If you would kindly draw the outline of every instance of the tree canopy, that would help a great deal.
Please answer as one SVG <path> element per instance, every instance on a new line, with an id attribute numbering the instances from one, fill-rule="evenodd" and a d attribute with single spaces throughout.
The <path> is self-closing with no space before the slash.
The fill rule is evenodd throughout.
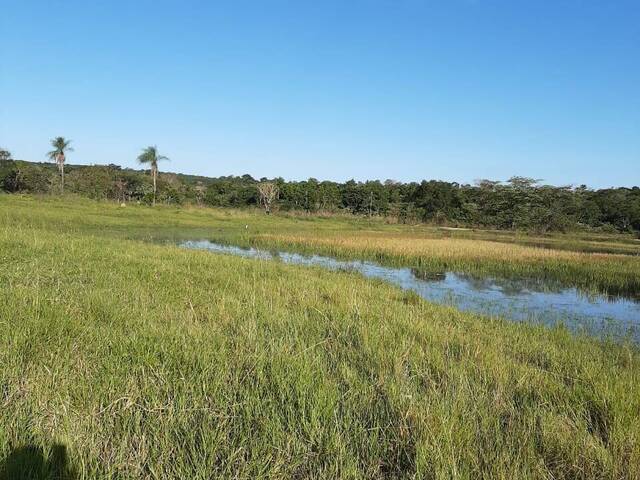
<path id="1" fill-rule="evenodd" d="M 583 185 L 576 187 L 546 185 L 540 180 L 516 176 L 503 182 L 483 179 L 472 185 L 432 180 L 404 183 L 392 180 L 359 182 L 352 180 L 342 183 L 313 179 L 286 182 L 283 178 L 255 179 L 247 174 L 240 176 L 224 176 L 215 178 L 169 173 L 157 173 L 157 202 L 167 204 L 195 204 L 224 207 L 255 207 L 261 205 L 258 184 L 268 182 L 277 187 L 278 196 L 269 207 L 273 210 L 317 212 L 338 212 L 372 216 L 385 216 L 400 222 L 425 222 L 446 225 L 535 231 L 539 232 L 584 229 L 626 232 L 640 232 L 640 187 L 593 190 Z M 114 166 L 81 166 L 67 165 L 66 191 L 91 198 L 153 203 L 153 179 L 143 171 Z M 55 165 L 6 159 L 0 161 L 0 188 L 6 192 L 55 193 L 56 173 Z M 150 152 L 146 148 L 141 155 L 147 165 L 164 158 L 156 151 Z"/>

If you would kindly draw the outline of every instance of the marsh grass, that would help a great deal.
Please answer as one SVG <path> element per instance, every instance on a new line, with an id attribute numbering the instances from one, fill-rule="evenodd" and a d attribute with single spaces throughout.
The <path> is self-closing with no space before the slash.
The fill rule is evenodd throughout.
<path id="1" fill-rule="evenodd" d="M 250 243 L 267 248 L 291 249 L 309 253 L 319 253 L 340 258 L 359 258 L 372 260 L 389 265 L 410 265 L 425 271 L 435 272 L 450 271 L 474 274 L 478 276 L 488 275 L 500 277 L 532 278 L 558 282 L 562 285 L 577 287 L 587 292 L 640 298 L 640 257 L 612 254 L 588 253 L 538 248 L 516 244 L 477 240 L 449 238 L 445 239 L 419 238 L 364 232 L 346 236 L 338 234 L 316 234 L 306 232 L 298 235 L 267 233 L 250 238 Z"/>
<path id="2" fill-rule="evenodd" d="M 40 203 L 30 198 L 0 202 L 0 462 L 23 444 L 46 450 L 53 444 L 66 446 L 70 468 L 81 478 L 469 478 L 639 478 L 640 472 L 640 354 L 636 347 L 572 335 L 564 329 L 511 324 L 430 304 L 380 282 L 370 282 L 354 274 L 191 251 L 141 240 L 176 235 L 190 229 L 209 232 L 225 224 L 225 213 L 128 207 L 123 210 L 68 201 Z M 231 213 L 231 222 L 252 217 Z"/>

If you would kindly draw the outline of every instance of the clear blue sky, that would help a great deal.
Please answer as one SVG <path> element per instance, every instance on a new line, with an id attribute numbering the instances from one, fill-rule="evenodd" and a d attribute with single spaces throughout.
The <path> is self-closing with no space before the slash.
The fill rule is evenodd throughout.
<path id="1" fill-rule="evenodd" d="M 68 158 L 69 163 L 133 165 L 141 148 L 152 143 L 173 160 L 161 169 L 210 175 L 245 174 L 292 179 L 439 179 L 469 182 L 479 178 L 505 179 L 513 175 L 533 176 L 554 184 L 586 184 L 596 187 L 640 185 L 640 0 L 565 0 L 427 0 L 169 1 L 58 1 L 0 0 L 0 144 L 13 152 L 15 158 L 43 161 L 50 137 L 62 135 L 72 139 L 76 150 Z"/>

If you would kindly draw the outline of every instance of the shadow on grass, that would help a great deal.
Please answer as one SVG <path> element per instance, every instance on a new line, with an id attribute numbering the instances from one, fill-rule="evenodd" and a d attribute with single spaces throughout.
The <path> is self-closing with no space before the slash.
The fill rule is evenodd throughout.
<path id="1" fill-rule="evenodd" d="M 66 446 L 59 444 L 54 444 L 46 455 L 42 447 L 31 445 L 20 447 L 15 449 L 5 458 L 0 463 L 0 480 L 75 480 L 79 478 L 74 469 L 69 465 Z"/>

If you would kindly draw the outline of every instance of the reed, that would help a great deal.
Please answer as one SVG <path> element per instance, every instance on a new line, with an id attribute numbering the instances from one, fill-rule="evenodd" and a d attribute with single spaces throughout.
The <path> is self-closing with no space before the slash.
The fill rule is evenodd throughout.
<path id="1" fill-rule="evenodd" d="M 360 258 L 393 265 L 408 265 L 436 272 L 453 271 L 482 275 L 510 277 L 532 277 L 552 280 L 589 291 L 614 295 L 640 296 L 640 257 L 616 254 L 589 253 L 547 249 L 509 243 L 471 239 L 441 238 L 420 238 L 365 232 L 354 232 L 349 235 L 333 234 L 325 235 L 306 232 L 297 235 L 266 233 L 250 238 L 250 243 L 267 248 L 291 249 L 311 253 L 321 253 L 342 258 Z"/>

